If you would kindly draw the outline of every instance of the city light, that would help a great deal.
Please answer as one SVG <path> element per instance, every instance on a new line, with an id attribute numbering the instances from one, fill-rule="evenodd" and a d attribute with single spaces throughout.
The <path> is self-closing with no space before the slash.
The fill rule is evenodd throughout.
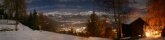
<path id="1" fill-rule="evenodd" d="M 149 32 L 145 32 L 146 37 L 153 37 L 154 38 L 161 37 L 161 33 L 157 31 L 147 31 Z"/>
<path id="2" fill-rule="evenodd" d="M 157 37 L 161 37 L 161 30 L 160 29 L 150 28 L 154 26 L 146 26 L 146 29 L 144 30 L 145 34 L 146 37 L 157 38 Z"/>
<path id="3" fill-rule="evenodd" d="M 80 33 L 86 33 L 86 29 L 85 31 L 86 27 L 65 27 L 67 28 L 62 28 L 58 29 L 58 32 L 67 32 Z"/>
<path id="4" fill-rule="evenodd" d="M 76 31 L 74 32 L 79 33 L 85 33 L 85 31 L 86 27 L 81 27 L 74 30 Z"/>

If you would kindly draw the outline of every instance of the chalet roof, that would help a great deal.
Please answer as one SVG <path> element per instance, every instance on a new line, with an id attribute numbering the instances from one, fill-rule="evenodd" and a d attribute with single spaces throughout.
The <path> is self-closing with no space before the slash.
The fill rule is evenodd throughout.
<path id="1" fill-rule="evenodd" d="M 135 22 L 142 21 L 140 22 L 145 22 L 142 18 L 138 17 L 140 18 L 137 18 L 129 20 L 129 19 L 124 22 L 123 24 L 131 24 Z"/>

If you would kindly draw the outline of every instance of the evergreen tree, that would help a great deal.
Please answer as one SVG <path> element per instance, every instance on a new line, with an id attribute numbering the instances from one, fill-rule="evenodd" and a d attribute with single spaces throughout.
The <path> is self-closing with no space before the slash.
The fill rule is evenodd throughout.
<path id="1" fill-rule="evenodd" d="M 37 30 L 39 29 L 37 23 L 38 23 L 38 19 L 37 12 L 35 9 L 33 12 L 32 19 L 33 24 L 32 22 L 34 29 L 38 29 Z"/>
<path id="2" fill-rule="evenodd" d="M 7 17 L 7 13 L 6 15 L 5 10 L 3 6 L 3 5 L 0 4 L 0 18 L 6 19 Z"/>
<path id="3" fill-rule="evenodd" d="M 35 9 L 32 13 L 30 12 L 29 16 L 27 20 L 29 20 L 27 22 L 27 26 L 28 26 L 33 29 L 37 30 L 38 28 L 37 21 L 38 23 L 37 11 Z"/>
<path id="4" fill-rule="evenodd" d="M 90 19 L 88 21 L 87 26 L 87 30 L 90 36 L 98 36 L 99 32 L 99 28 L 98 30 L 99 24 L 99 19 L 97 15 L 93 12 L 94 13 L 90 15 Z"/>
<path id="5" fill-rule="evenodd" d="M 100 19 L 95 13 L 94 11 L 90 16 L 90 20 L 89 18 L 87 25 L 86 23 L 87 27 L 87 32 L 89 35 L 87 36 L 91 36 L 102 37 L 106 37 L 106 27 L 107 27 L 109 22 L 107 21 L 109 21 L 108 16 L 104 16 L 103 19 L 100 20 Z"/>
<path id="6" fill-rule="evenodd" d="M 56 30 L 55 31 L 57 24 L 56 26 L 56 21 L 53 20 L 49 18 L 41 13 L 39 13 L 38 18 L 38 23 L 40 30 L 50 31 L 55 32 Z"/>
<path id="7" fill-rule="evenodd" d="M 33 18 L 32 14 L 33 14 L 31 11 L 28 17 L 28 20 L 26 25 L 33 29 L 32 25 L 33 27 L 32 23 L 33 24 L 32 18 Z"/>
<path id="8" fill-rule="evenodd" d="M 4 8 L 3 10 L 2 5 L 0 5 L 0 18 L 1 20 L 4 14 Z"/>

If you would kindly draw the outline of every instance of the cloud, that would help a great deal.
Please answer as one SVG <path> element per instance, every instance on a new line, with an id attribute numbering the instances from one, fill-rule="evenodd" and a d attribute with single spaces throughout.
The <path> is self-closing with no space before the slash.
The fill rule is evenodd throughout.
<path id="1" fill-rule="evenodd" d="M 58 1 L 63 2 L 71 1 L 73 0 L 60 0 Z"/>
<path id="2" fill-rule="evenodd" d="M 26 3 L 30 3 L 34 0 L 26 0 Z"/>
<path id="3" fill-rule="evenodd" d="M 90 0 L 57 0 L 60 2 L 81 2 L 88 1 Z"/>
<path id="4" fill-rule="evenodd" d="M 70 5 L 64 4 L 60 4 L 58 5 L 54 5 L 58 8 L 68 8 L 79 9 L 84 8 L 84 6 L 80 5 Z"/>
<path id="5" fill-rule="evenodd" d="M 65 4 L 59 4 L 55 6 L 61 8 L 67 7 L 67 5 Z"/>
<path id="6" fill-rule="evenodd" d="M 0 4 L 2 4 L 3 0 L 0 0 Z"/>
<path id="7" fill-rule="evenodd" d="M 26 9 L 30 11 L 35 9 L 36 10 L 41 10 L 42 9 L 43 10 L 49 8 L 51 6 L 40 6 L 36 7 L 33 7 Z"/>

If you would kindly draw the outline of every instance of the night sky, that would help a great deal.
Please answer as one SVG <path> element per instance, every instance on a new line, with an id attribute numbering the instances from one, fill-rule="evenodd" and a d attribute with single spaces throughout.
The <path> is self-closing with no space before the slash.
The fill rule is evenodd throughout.
<path id="1" fill-rule="evenodd" d="M 98 6 L 98 4 L 93 0 L 26 0 L 27 5 L 27 9 L 28 11 L 36 9 L 36 10 L 44 12 L 51 12 L 61 10 L 66 10 L 69 11 L 67 10 L 72 11 L 83 10 L 90 11 L 94 9 L 96 10 L 103 9 L 102 7 Z M 125 8 L 125 11 L 132 9 L 131 10 L 133 9 L 134 10 L 142 10 L 146 8 L 147 7 L 145 7 L 147 3 L 146 0 L 129 0 L 129 3 L 131 4 L 125 5 L 124 10 Z M 0 0 L 0 2 L 1 4 L 3 0 Z"/>
<path id="2" fill-rule="evenodd" d="M 27 3 L 28 10 L 32 10 L 35 9 L 41 11 L 47 12 L 50 11 L 54 11 L 63 9 L 68 10 L 87 10 L 100 9 L 100 7 L 99 6 L 95 4 L 93 0 L 28 0 Z"/>
<path id="3" fill-rule="evenodd" d="M 35 9 L 41 12 L 47 12 L 62 11 L 74 11 L 72 12 L 77 11 L 85 11 L 100 10 L 104 10 L 104 8 L 103 7 L 99 7 L 101 6 L 99 5 L 93 0 L 27 0 L 27 10 L 30 11 L 34 10 Z M 129 11 L 127 12 L 134 10 L 136 12 L 140 12 L 143 16 L 143 13 L 146 13 L 144 12 L 146 8 L 146 1 L 144 0 L 136 0 L 132 1 L 134 0 L 129 0 L 129 2 L 130 4 L 124 6 L 123 10 L 125 11 Z"/>

